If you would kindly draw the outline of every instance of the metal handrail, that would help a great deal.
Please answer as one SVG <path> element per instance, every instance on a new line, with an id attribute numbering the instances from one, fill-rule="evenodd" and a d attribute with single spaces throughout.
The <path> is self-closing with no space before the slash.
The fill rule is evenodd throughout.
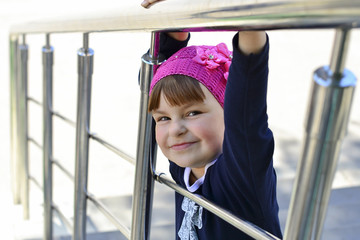
<path id="1" fill-rule="evenodd" d="M 43 189 L 43 187 L 40 183 L 34 176 L 30 175 L 29 174 L 28 179 L 31 181 L 41 190 Z"/>
<path id="2" fill-rule="evenodd" d="M 111 212 L 101 201 L 96 198 L 94 194 L 92 194 L 89 192 L 87 192 L 87 198 L 92 201 L 95 206 L 114 224 L 120 232 L 129 238 L 130 234 L 130 230 L 122 224 L 120 220 L 114 216 Z M 51 159 L 52 163 L 56 166 L 73 182 L 74 182 L 75 178 L 60 162 L 54 159 Z M 69 222 L 65 216 L 63 215 L 58 207 L 56 207 L 56 211 L 61 214 L 62 214 L 62 220 L 67 221 L 66 223 L 70 223 Z M 67 224 L 68 227 L 72 229 L 72 225 Z M 55 209 L 54 205 L 53 203 L 53 208 Z"/>
<path id="3" fill-rule="evenodd" d="M 73 183 L 75 178 L 74 176 L 75 175 L 71 174 L 71 172 L 66 169 L 59 161 L 53 158 L 51 158 L 51 160 L 52 164 L 58 167 L 58 169 L 60 169 Z"/>
<path id="4" fill-rule="evenodd" d="M 39 106 L 42 106 L 42 103 L 36 99 L 32 97 L 28 97 L 27 100 L 30 102 L 32 102 Z"/>
<path id="5" fill-rule="evenodd" d="M 73 227 L 71 223 L 59 208 L 56 204 L 52 203 L 52 209 L 56 211 L 61 220 L 63 221 L 70 232 L 72 233 Z"/>
<path id="6" fill-rule="evenodd" d="M 99 200 L 92 194 L 88 192 L 87 195 L 88 199 L 91 200 L 96 207 L 103 213 L 105 217 L 111 221 L 124 236 L 128 239 L 130 238 L 130 229 L 128 228 L 123 224 L 121 222 L 117 217 L 113 215 L 109 209 Z"/>
<path id="7" fill-rule="evenodd" d="M 32 143 L 37 147 L 40 149 L 43 149 L 43 146 L 33 138 L 32 137 L 28 137 L 28 141 L 31 143 Z"/>
<path id="8" fill-rule="evenodd" d="M 67 117 L 66 117 L 60 113 L 53 110 L 51 110 L 52 115 L 57 117 L 67 123 L 73 127 L 76 127 L 76 122 Z"/>
<path id="9" fill-rule="evenodd" d="M 89 133 L 90 138 L 102 145 L 119 156 L 123 159 L 134 165 L 135 165 L 135 158 L 126 153 L 119 148 L 110 143 L 102 138 L 97 134 L 93 133 Z"/>
<path id="10" fill-rule="evenodd" d="M 173 29 L 185 29 L 189 31 L 233 30 L 238 29 L 241 25 L 241 29 L 266 29 L 311 28 L 332 28 L 347 25 L 354 28 L 359 28 L 360 2 L 352 0 L 337 1 L 331 0 L 294 0 L 286 1 L 264 0 L 237 0 L 217 1 L 199 0 L 195 1 L 189 0 L 174 0 L 165 2 L 147 10 L 140 7 L 136 1 L 131 3 L 123 4 L 119 6 L 110 6 L 102 11 L 92 12 L 87 12 L 82 8 L 77 11 L 77 15 L 73 16 L 66 13 L 57 13 L 58 17 L 16 25 L 10 28 L 10 34 L 37 33 L 78 32 L 125 31 L 163 31 Z M 126 12 L 124 10 L 125 4 Z"/>
<path id="11" fill-rule="evenodd" d="M 72 126 L 74 127 L 76 126 L 76 122 L 56 111 L 51 109 L 51 113 L 52 113 L 54 117 L 55 116 Z M 32 97 L 28 97 L 27 100 L 30 102 L 32 102 L 37 105 L 42 107 L 43 106 L 42 102 L 41 102 L 38 100 Z"/>

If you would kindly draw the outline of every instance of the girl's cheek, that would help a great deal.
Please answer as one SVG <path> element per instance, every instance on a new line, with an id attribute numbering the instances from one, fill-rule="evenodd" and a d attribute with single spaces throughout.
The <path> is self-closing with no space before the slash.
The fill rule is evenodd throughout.
<path id="1" fill-rule="evenodd" d="M 164 129 L 160 128 L 162 127 L 157 126 L 155 130 L 156 139 L 156 143 L 157 141 L 158 145 L 162 145 L 162 144 L 164 140 Z"/>

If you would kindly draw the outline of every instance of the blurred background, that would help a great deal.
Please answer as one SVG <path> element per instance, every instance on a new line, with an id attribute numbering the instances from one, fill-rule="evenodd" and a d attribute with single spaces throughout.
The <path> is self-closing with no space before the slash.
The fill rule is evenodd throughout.
<path id="1" fill-rule="evenodd" d="M 281 224 L 284 229 L 294 176 L 301 151 L 305 117 L 313 73 L 316 68 L 329 64 L 334 36 L 334 30 L 320 30 L 278 30 L 268 31 L 271 46 L 268 103 L 269 124 L 274 133 L 276 144 L 274 160 L 279 182 L 278 191 Z M 141 55 L 146 52 L 150 44 L 150 32 L 106 32 L 90 34 L 90 47 L 95 50 L 90 131 L 96 133 L 133 156 L 136 152 L 139 104 L 140 93 L 137 79 Z M 129 7 L 140 7 L 140 3 L 108 0 L 102 1 L 90 1 L 0 0 L 0 165 L 0 219 L 1 239 L 41 239 L 43 231 L 42 214 L 42 193 L 34 184 L 30 184 L 30 220 L 23 220 L 21 206 L 13 204 L 11 189 L 10 158 L 9 28 L 16 24 L 51 17 L 59 13 L 68 12 L 70 16 L 83 7 L 95 12 L 114 6 L 122 6 L 125 12 Z M 360 233 L 360 144 L 360 95 L 357 89 L 354 98 L 347 136 L 343 144 L 324 230 L 324 239 L 357 239 Z M 95 142 L 90 142 L 89 191 L 103 200 L 121 218 L 130 226 L 132 188 L 135 168 Z M 51 34 L 51 45 L 55 47 L 54 64 L 54 109 L 71 119 L 76 121 L 77 67 L 77 51 L 82 45 L 82 33 L 77 33 Z M 169 239 L 168 235 L 162 233 L 172 234 L 173 214 L 173 193 L 157 184 L 155 198 L 154 225 L 156 229 L 152 239 Z M 29 76 L 28 91 L 30 96 L 42 102 L 42 70 L 41 49 L 45 42 L 45 34 L 33 34 L 27 36 L 26 40 L 29 47 Z M 75 165 L 75 130 L 54 117 L 54 155 L 73 173 Z M 71 220 L 73 215 L 73 183 L 62 174 L 54 170 L 54 200 Z M 346 65 L 356 76 L 360 77 L 360 30 L 352 30 Z M 219 33 L 192 33 L 190 44 L 216 44 L 223 41 L 230 47 L 234 32 L 221 32 Z M 42 108 L 29 102 L 29 135 L 38 142 L 42 143 Z M 116 231 L 114 226 L 105 219 L 89 204 L 88 210 L 89 214 L 88 233 Z M 29 143 L 30 173 L 42 184 L 42 152 L 35 146 Z M 56 237 L 68 236 L 69 232 L 55 215 L 54 220 Z M 167 173 L 167 160 L 159 153 L 157 169 Z M 98 239 L 110 239 L 103 236 Z"/>

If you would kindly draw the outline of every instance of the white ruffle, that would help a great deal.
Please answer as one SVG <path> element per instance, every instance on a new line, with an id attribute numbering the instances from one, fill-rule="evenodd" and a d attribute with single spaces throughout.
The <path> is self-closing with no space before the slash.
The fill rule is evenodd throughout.
<path id="1" fill-rule="evenodd" d="M 182 204 L 182 209 L 185 213 L 182 223 L 182 224 L 179 230 L 178 235 L 179 236 L 181 240 L 198 240 L 198 237 L 195 229 L 195 225 L 198 229 L 202 229 L 202 217 L 203 207 L 198 205 L 193 201 L 186 197 L 184 197 Z"/>

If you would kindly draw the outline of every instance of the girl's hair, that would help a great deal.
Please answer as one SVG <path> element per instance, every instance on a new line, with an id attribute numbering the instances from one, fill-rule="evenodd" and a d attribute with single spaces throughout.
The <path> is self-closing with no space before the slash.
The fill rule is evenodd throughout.
<path id="1" fill-rule="evenodd" d="M 191 102 L 201 102 L 205 100 L 205 95 L 200 86 L 200 83 L 195 79 L 191 77 L 183 75 L 169 75 L 157 83 L 152 90 L 149 100 L 148 111 L 150 112 L 159 108 L 160 100 L 161 93 L 163 93 L 165 98 L 170 106 L 179 106 Z"/>

